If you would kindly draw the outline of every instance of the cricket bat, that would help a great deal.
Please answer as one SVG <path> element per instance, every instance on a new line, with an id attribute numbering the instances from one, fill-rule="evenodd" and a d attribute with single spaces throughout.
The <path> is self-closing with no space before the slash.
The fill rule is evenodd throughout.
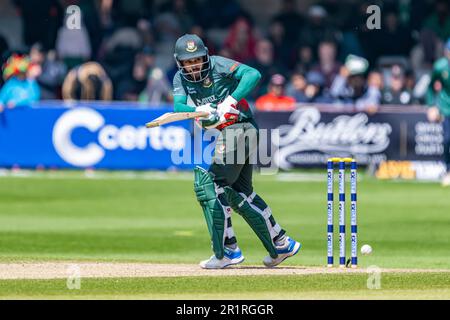
<path id="1" fill-rule="evenodd" d="M 200 117 L 204 117 L 209 115 L 209 112 L 200 111 L 198 112 L 170 112 L 166 113 L 150 122 L 146 123 L 146 127 L 149 128 L 157 127 L 161 125 L 173 122 Z"/>

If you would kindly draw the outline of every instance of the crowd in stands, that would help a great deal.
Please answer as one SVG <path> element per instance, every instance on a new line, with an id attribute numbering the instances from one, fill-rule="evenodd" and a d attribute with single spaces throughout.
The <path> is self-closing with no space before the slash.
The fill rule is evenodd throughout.
<path id="1" fill-rule="evenodd" d="M 173 56 L 174 43 L 178 37 L 186 33 L 195 33 L 204 39 L 210 53 L 225 56 L 257 68 L 262 74 L 261 81 L 250 97 L 260 110 L 291 110 L 299 103 L 317 103 L 338 104 L 370 112 L 375 111 L 380 104 L 407 105 L 423 103 L 433 62 L 442 55 L 444 42 L 450 37 L 450 3 L 446 0 L 422 1 L 383 1 L 379 3 L 381 10 L 381 29 L 370 30 L 367 25 L 367 7 L 378 2 L 325 0 L 318 1 L 303 12 L 299 11 L 295 0 L 283 0 L 279 10 L 266 25 L 256 24 L 252 16 L 242 8 L 236 0 L 219 1 L 169 0 L 157 6 L 152 1 L 105 0 L 11 0 L 22 20 L 24 48 L 9 48 L 6 38 L 0 34 L 0 61 L 4 67 L 0 84 L 0 109 L 28 104 L 39 99 L 92 100 L 124 100 L 155 104 L 172 102 L 171 83 L 177 69 Z M 69 5 L 78 5 L 82 12 L 81 29 L 71 29 L 66 26 L 71 15 L 65 12 Z"/>

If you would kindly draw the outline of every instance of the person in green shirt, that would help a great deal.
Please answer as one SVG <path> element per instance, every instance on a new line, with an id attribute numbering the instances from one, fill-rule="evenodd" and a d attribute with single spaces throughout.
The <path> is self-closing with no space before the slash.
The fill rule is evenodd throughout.
<path id="1" fill-rule="evenodd" d="M 241 263 L 244 259 L 232 227 L 231 216 L 231 209 L 240 214 L 256 234 L 269 254 L 262 262 L 268 267 L 274 267 L 287 258 L 293 256 L 299 251 L 301 244 L 286 235 L 286 233 L 275 220 L 270 208 L 260 196 L 254 192 L 252 182 L 252 158 L 256 154 L 258 135 L 258 128 L 248 103 L 245 98 L 255 87 L 261 76 L 257 70 L 239 62 L 220 56 L 210 56 L 202 40 L 197 35 L 187 34 L 176 40 L 174 57 L 179 69 L 173 80 L 174 112 L 185 112 L 204 111 L 209 115 L 198 120 L 204 128 L 219 130 L 212 163 L 207 171 L 199 166 L 194 169 L 194 189 L 199 203 L 203 210 L 211 240 L 214 254 L 207 260 L 200 262 L 201 267 L 207 269 L 217 269 Z"/>
<path id="2" fill-rule="evenodd" d="M 442 186 L 450 186 L 450 38 L 446 42 L 444 57 L 440 58 L 434 63 L 431 78 L 426 97 L 428 107 L 427 117 L 430 122 L 437 122 L 442 121 L 444 134 L 444 139 L 443 143 L 444 149 L 443 155 L 447 170 L 447 174 L 442 178 Z"/>

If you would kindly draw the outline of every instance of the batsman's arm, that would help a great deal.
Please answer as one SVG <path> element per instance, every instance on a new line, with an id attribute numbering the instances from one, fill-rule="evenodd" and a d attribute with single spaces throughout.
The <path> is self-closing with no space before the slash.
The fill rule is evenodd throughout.
<path id="1" fill-rule="evenodd" d="M 261 73 L 256 69 L 244 64 L 240 64 L 234 73 L 233 72 L 233 77 L 239 81 L 238 85 L 234 92 L 231 93 L 231 96 L 237 101 L 239 101 L 247 96 L 256 86 L 261 78 Z"/>
<path id="2" fill-rule="evenodd" d="M 196 108 L 191 106 L 188 106 L 187 103 L 187 96 L 181 95 L 174 95 L 174 112 L 195 112 L 196 110 Z"/>
<path id="3" fill-rule="evenodd" d="M 187 105 L 187 101 L 188 99 L 187 94 L 182 84 L 181 77 L 177 72 L 173 80 L 173 85 L 174 107 L 174 112 L 193 112 L 195 111 L 195 107 L 189 106 Z"/>

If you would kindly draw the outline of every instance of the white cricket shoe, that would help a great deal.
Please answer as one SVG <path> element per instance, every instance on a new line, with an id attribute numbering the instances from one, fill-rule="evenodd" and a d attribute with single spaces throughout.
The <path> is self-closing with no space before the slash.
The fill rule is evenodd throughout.
<path id="1" fill-rule="evenodd" d="M 200 262 L 200 267 L 206 269 L 221 269 L 231 265 L 242 263 L 244 261 L 244 257 L 238 246 L 236 249 L 232 249 L 225 247 L 224 250 L 224 256 L 222 259 L 218 259 L 214 254 L 211 258 Z"/>
<path id="2" fill-rule="evenodd" d="M 299 251 L 301 247 L 301 243 L 297 242 L 294 240 L 286 236 L 286 240 L 284 245 L 276 247 L 276 252 L 277 250 L 278 255 L 275 259 L 270 256 L 265 257 L 263 261 L 264 265 L 267 267 L 274 267 L 276 266 L 285 260 L 285 259 L 294 255 Z"/>
<path id="3" fill-rule="evenodd" d="M 443 187 L 447 187 L 450 186 L 450 172 L 446 174 L 443 178 L 441 182 L 441 184 Z"/>

